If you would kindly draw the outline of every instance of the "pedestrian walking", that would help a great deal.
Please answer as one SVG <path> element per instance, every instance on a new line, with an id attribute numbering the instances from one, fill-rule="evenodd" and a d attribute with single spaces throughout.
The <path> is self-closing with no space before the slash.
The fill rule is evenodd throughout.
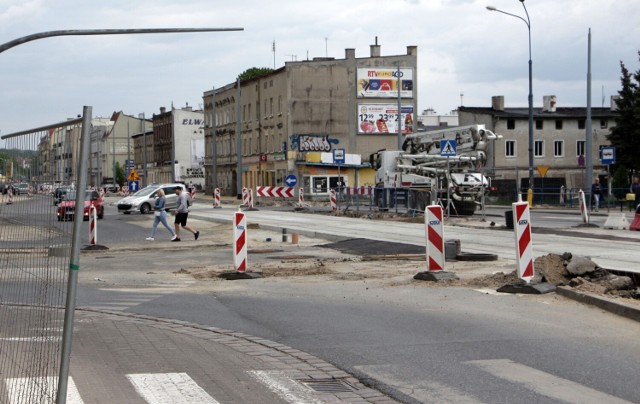
<path id="1" fill-rule="evenodd" d="M 601 188 L 598 177 L 593 182 L 591 192 L 592 190 L 592 199 L 594 208 L 596 212 L 599 210 L 600 201 L 601 193 Z"/>
<path id="2" fill-rule="evenodd" d="M 199 239 L 200 232 L 187 225 L 188 209 L 187 198 L 182 188 L 183 187 L 176 187 L 175 191 L 178 197 L 178 201 L 177 206 L 174 212 L 175 216 L 174 226 L 175 230 L 175 235 L 171 241 L 181 241 L 180 234 L 180 227 L 194 234 L 195 240 Z"/>
<path id="3" fill-rule="evenodd" d="M 157 229 L 158 224 L 162 223 L 167 230 L 171 233 L 172 239 L 176 237 L 176 234 L 167 221 L 167 214 L 165 208 L 165 196 L 164 191 L 161 189 L 157 191 L 157 197 L 155 201 L 154 208 L 154 220 L 150 237 L 147 237 L 146 240 L 151 241 L 155 240 L 155 236 Z"/>

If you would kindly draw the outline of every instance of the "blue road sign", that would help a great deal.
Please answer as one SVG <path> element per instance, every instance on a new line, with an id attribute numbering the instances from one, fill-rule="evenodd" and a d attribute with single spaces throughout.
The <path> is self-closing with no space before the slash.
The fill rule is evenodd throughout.
<path id="1" fill-rule="evenodd" d="M 345 162 L 345 149 L 343 148 L 339 148 L 337 149 L 333 149 L 333 155 L 334 163 L 337 164 L 344 164 Z"/>
<path id="2" fill-rule="evenodd" d="M 457 144 L 455 140 L 440 140 L 440 155 L 443 156 L 456 156 L 457 154 L 456 152 Z"/>
<path id="3" fill-rule="evenodd" d="M 139 181 L 130 181 L 128 182 L 129 192 L 137 192 L 139 189 Z"/>
<path id="4" fill-rule="evenodd" d="M 614 147 L 606 147 L 601 149 L 601 160 L 603 165 L 608 165 L 615 164 L 616 162 L 616 148 Z"/>
<path id="5" fill-rule="evenodd" d="M 297 178 L 294 174 L 290 174 L 286 176 L 285 181 L 286 185 L 289 187 L 293 187 L 297 185 Z"/>

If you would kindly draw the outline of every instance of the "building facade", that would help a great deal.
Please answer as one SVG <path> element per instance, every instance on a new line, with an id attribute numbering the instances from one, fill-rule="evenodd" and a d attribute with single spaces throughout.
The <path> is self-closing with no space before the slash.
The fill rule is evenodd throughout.
<path id="1" fill-rule="evenodd" d="M 586 108 L 557 107 L 557 100 L 555 96 L 543 96 L 543 108 L 534 108 L 533 114 L 534 122 L 533 130 L 534 188 L 540 190 L 545 187 L 548 192 L 557 192 L 562 185 L 567 189 L 590 188 L 590 184 L 585 184 L 586 176 Z M 492 107 L 460 107 L 458 111 L 460 125 L 482 124 L 503 138 L 495 142 L 487 167 L 498 182 L 506 180 L 518 184 L 523 189 L 527 189 L 529 164 L 529 119 L 528 108 L 505 108 L 504 96 L 493 96 Z M 611 127 L 615 125 L 615 119 L 618 114 L 613 99 L 610 108 L 591 108 L 592 124 L 592 134 L 593 178 L 600 178 L 603 184 L 606 179 L 607 168 L 599 162 L 599 148 L 610 145 L 606 138 Z"/>
<path id="2" fill-rule="evenodd" d="M 345 185 L 372 185 L 373 173 L 356 159 L 341 166 L 318 157 L 318 152 L 332 153 L 334 149 L 343 149 L 345 154 L 363 156 L 362 160 L 368 161 L 368 155 L 384 148 L 398 148 L 398 121 L 402 133 L 413 132 L 417 108 L 417 46 L 408 46 L 405 55 L 381 56 L 377 41 L 366 58 L 356 58 L 354 49 L 345 49 L 345 59 L 317 58 L 311 60 L 287 62 L 285 66 L 261 76 L 208 91 L 203 94 L 205 131 L 205 167 L 216 167 L 215 185 L 229 195 L 238 195 L 241 187 L 284 185 L 287 176 L 296 175 L 298 187 L 303 185 L 308 196 L 316 193 L 327 194 L 328 189 L 312 185 L 315 180 L 337 181 L 339 169 Z M 210 193 L 214 178 L 206 178 L 207 190 Z M 397 119 L 399 102 L 401 119 Z"/>

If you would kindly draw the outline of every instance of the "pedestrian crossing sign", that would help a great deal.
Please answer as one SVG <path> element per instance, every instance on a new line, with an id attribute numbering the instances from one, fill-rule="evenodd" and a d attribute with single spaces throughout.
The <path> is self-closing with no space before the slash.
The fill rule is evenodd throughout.
<path id="1" fill-rule="evenodd" d="M 456 150 L 457 144 L 455 140 L 440 140 L 440 155 L 443 156 L 456 156 Z"/>

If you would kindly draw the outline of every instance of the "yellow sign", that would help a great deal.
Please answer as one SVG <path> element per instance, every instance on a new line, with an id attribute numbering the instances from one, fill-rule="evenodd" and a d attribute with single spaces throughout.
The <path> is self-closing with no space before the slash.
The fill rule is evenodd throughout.
<path id="1" fill-rule="evenodd" d="M 131 169 L 131 170 L 128 177 L 127 178 L 128 181 L 137 181 L 140 179 L 137 173 L 134 169 Z"/>
<path id="2" fill-rule="evenodd" d="M 544 178 L 546 176 L 547 172 L 548 171 L 550 167 L 546 165 L 542 165 L 537 167 L 537 170 L 542 177 Z"/>

